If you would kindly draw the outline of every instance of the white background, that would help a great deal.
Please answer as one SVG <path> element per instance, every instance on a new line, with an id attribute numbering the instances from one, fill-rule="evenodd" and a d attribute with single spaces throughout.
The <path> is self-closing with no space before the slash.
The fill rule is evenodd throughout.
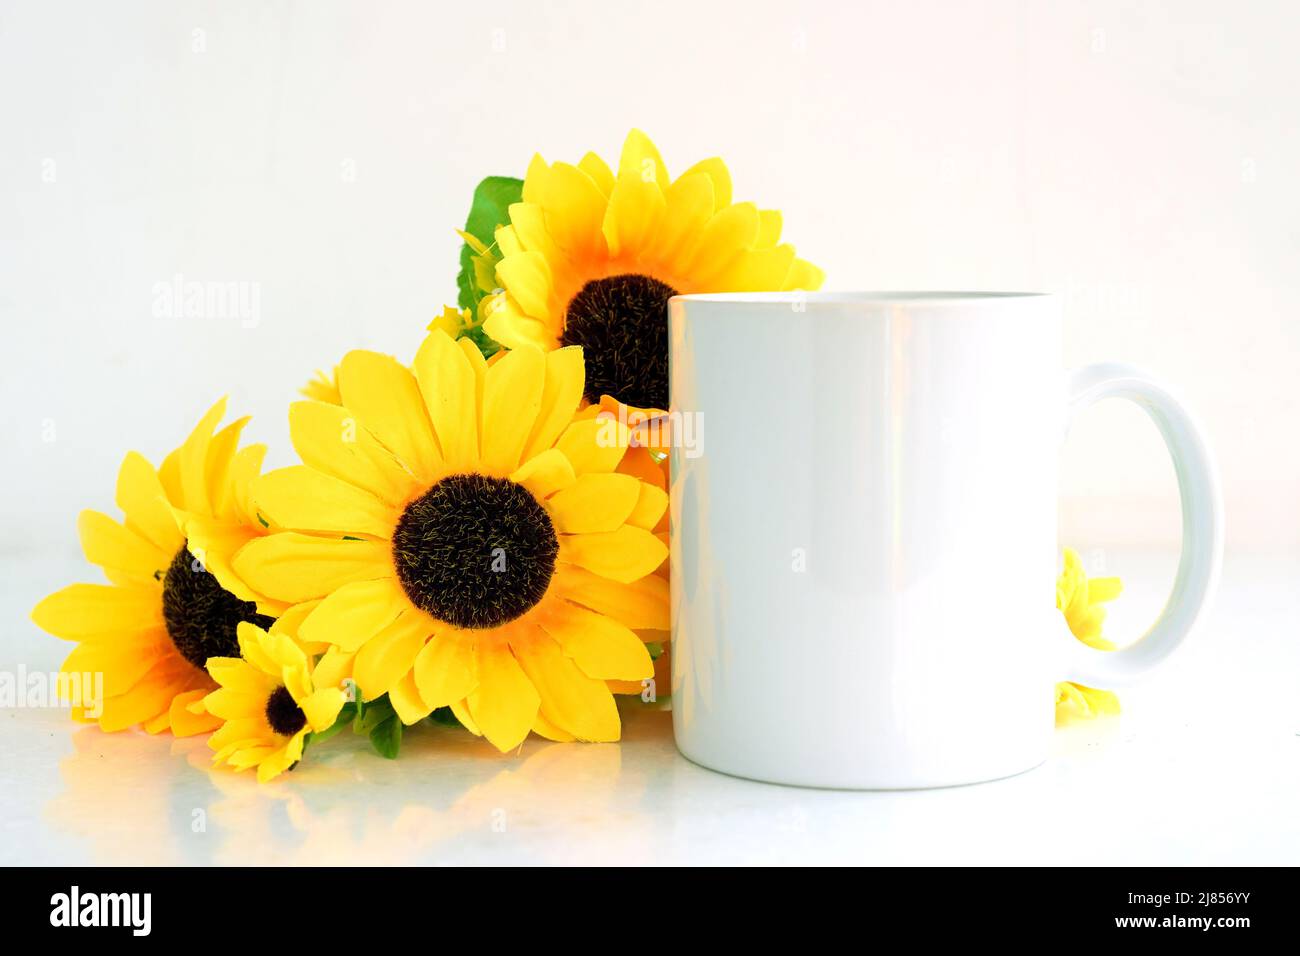
<path id="1" fill-rule="evenodd" d="M 453 296 L 457 237 L 474 184 L 484 173 L 522 174 L 533 151 L 572 161 L 591 148 L 612 159 L 630 125 L 652 134 L 674 174 L 703 156 L 721 154 L 732 168 L 738 197 L 784 210 L 787 236 L 828 274 L 827 289 L 1054 289 L 1066 298 L 1068 364 L 1114 357 L 1147 366 L 1179 389 L 1209 429 L 1224 476 L 1230 546 L 1237 550 L 1300 551 L 1300 443 L 1297 438 L 1300 145 L 1296 107 L 1300 7 L 1287 3 L 651 3 L 74 3 L 5 1 L 0 7 L 0 308 L 6 348 L 3 388 L 5 550 L 75 549 L 74 514 L 82 506 L 110 509 L 115 466 L 129 447 L 159 460 L 218 395 L 230 393 L 234 412 L 255 414 L 251 436 L 272 443 L 271 463 L 289 462 L 284 408 L 303 379 L 357 345 L 409 355 L 431 315 Z M 1172 470 L 1153 430 L 1136 410 L 1109 402 L 1080 421 L 1063 456 L 1062 541 L 1085 548 L 1174 546 L 1179 534 Z M 257 284 L 259 323 L 154 316 L 154 286 L 176 278 Z"/>
<path id="2" fill-rule="evenodd" d="M 827 272 L 829 289 L 1029 289 L 1061 292 L 1067 309 L 1066 364 L 1115 358 L 1147 366 L 1176 386 L 1199 414 L 1219 454 L 1230 548 L 1221 595 L 1198 640 L 1140 689 L 1122 691 L 1124 717 L 1072 727 L 1044 768 L 1003 783 L 918 794 L 842 794 L 764 786 L 705 772 L 675 755 L 666 713 L 626 712 L 623 744 L 573 747 L 532 740 L 506 758 L 464 733 L 412 729 L 405 760 L 386 762 L 342 738 L 275 787 L 204 769 L 205 742 L 76 730 L 59 709 L 9 709 L 0 722 L 0 862 L 658 862 L 1295 863 L 1300 851 L 1295 815 L 1300 531 L 1298 252 L 1300 242 L 1299 5 L 1280 3 L 704 3 L 388 3 L 0 2 L 0 281 L 3 532 L 0 536 L 0 667 L 53 671 L 66 648 L 24 619 L 36 599 L 71 580 L 96 578 L 77 553 L 74 515 L 82 506 L 111 511 L 115 470 L 128 447 L 159 460 L 223 392 L 280 464 L 290 461 L 284 410 L 301 382 L 357 345 L 410 355 L 430 317 L 455 296 L 457 237 L 474 184 L 486 173 L 522 175 L 532 151 L 572 162 L 591 148 L 613 159 L 630 125 L 651 133 L 674 173 L 714 153 L 730 163 L 739 197 L 784 210 L 788 237 Z M 1173 472 L 1153 430 L 1132 407 L 1106 402 L 1080 420 L 1063 453 L 1061 538 L 1127 582 L 1107 627 L 1119 641 L 1140 634 L 1166 596 L 1179 533 Z M 155 284 L 184 280 L 246 283 L 260 292 L 258 323 L 154 316 Z"/>

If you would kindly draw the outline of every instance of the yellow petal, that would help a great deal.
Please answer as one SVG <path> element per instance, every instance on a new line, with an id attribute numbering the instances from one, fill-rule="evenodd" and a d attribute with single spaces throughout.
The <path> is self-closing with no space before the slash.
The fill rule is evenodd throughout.
<path id="1" fill-rule="evenodd" d="M 241 622 L 236 629 L 240 655 L 243 660 L 266 675 L 276 686 L 283 682 L 282 665 L 261 642 L 260 637 L 263 631 L 259 626 L 250 622 Z"/>
<path id="2" fill-rule="evenodd" d="M 253 496 L 262 512 L 277 526 L 302 531 L 372 536 L 388 539 L 398 516 L 393 507 L 371 494 L 344 481 L 302 465 L 275 470 L 263 475 L 254 483 Z"/>
<path id="3" fill-rule="evenodd" d="M 631 513 L 626 519 L 627 523 L 648 530 L 653 530 L 665 513 L 669 502 L 668 494 L 657 486 L 641 480 L 638 484 L 638 500 Z"/>
<path id="4" fill-rule="evenodd" d="M 564 453 L 555 448 L 551 448 L 528 460 L 510 475 L 511 480 L 522 485 L 536 497 L 542 499 L 575 483 L 576 477 L 572 465 Z"/>
<path id="5" fill-rule="evenodd" d="M 387 542 L 326 538 L 289 532 L 254 538 L 235 555 L 232 564 L 235 572 L 255 590 L 291 604 L 323 597 L 343 585 L 353 581 L 374 580 L 392 575 L 390 548 Z"/>
<path id="6" fill-rule="evenodd" d="M 643 529 L 626 525 L 614 531 L 597 533 L 560 536 L 560 559 L 587 569 L 601 576 L 625 583 L 631 582 L 656 570 L 667 555 L 667 548 L 655 535 Z"/>
<path id="7" fill-rule="evenodd" d="M 721 158 L 713 157 L 697 163 L 684 172 L 684 176 L 701 173 L 709 177 L 713 184 L 714 204 L 714 211 L 720 210 L 730 205 L 732 201 L 732 182 L 729 171 Z"/>
<path id="8" fill-rule="evenodd" d="M 822 269 L 802 259 L 795 259 L 786 278 L 784 289 L 789 290 L 800 290 L 815 291 L 821 287 L 826 277 Z"/>
<path id="9" fill-rule="evenodd" d="M 1104 578 L 1089 578 L 1087 582 L 1087 599 L 1089 603 L 1095 604 L 1112 600 L 1119 596 L 1122 591 L 1122 583 L 1119 577 L 1106 577 Z"/>
<path id="10" fill-rule="evenodd" d="M 261 745 L 242 748 L 233 753 L 227 759 L 228 764 L 238 770 L 244 770 L 256 767 L 264 761 L 270 759 L 272 755 L 278 753 L 283 756 L 283 748 L 277 745 L 279 737 L 275 737 L 274 742 Z"/>
<path id="11" fill-rule="evenodd" d="M 298 392 L 310 400 L 332 404 L 341 404 L 341 399 L 336 385 L 337 367 L 330 374 L 318 369 L 314 378 L 306 383 Z"/>
<path id="12" fill-rule="evenodd" d="M 254 717 L 238 718 L 226 721 L 209 739 L 208 743 L 211 748 L 218 753 L 213 761 L 220 762 L 235 748 L 268 736 L 269 728 L 266 724 L 264 715 Z"/>
<path id="13" fill-rule="evenodd" d="M 469 709 L 482 734 L 503 753 L 518 747 L 527 736 L 535 720 L 540 704 L 538 693 L 506 645 L 497 641 L 485 640 L 479 642 L 477 652 L 479 685 L 467 698 Z"/>
<path id="14" fill-rule="evenodd" d="M 481 467 L 488 473 L 509 474 L 518 467 L 525 443 L 531 431 L 540 407 L 545 377 L 546 362 L 542 352 L 531 348 L 522 348 L 511 352 L 488 368 L 485 384 L 481 436 Z"/>
<path id="15" fill-rule="evenodd" d="M 291 404 L 289 418 L 291 438 L 295 449 L 307 466 L 370 492 L 390 504 L 405 502 L 417 486 L 416 480 L 378 440 L 360 424 L 348 408 L 338 405 L 306 401 Z"/>
<path id="16" fill-rule="evenodd" d="M 341 688 L 345 680 L 352 679 L 355 652 L 345 652 L 332 645 L 317 663 L 312 673 L 312 679 L 315 686 Z"/>
<path id="17" fill-rule="evenodd" d="M 190 709 L 190 704 L 200 703 L 207 691 L 203 689 L 197 689 L 184 692 L 174 697 L 169 709 L 168 723 L 174 736 L 185 737 L 211 732 L 222 725 L 221 719 L 201 708 L 196 712 Z"/>
<path id="18" fill-rule="evenodd" d="M 449 705 L 453 713 L 464 728 L 474 735 L 479 737 L 483 736 L 482 732 L 477 723 L 470 712 L 467 699 L 466 700 L 456 701 Z"/>
<path id="19" fill-rule="evenodd" d="M 573 742 L 576 738 L 571 734 L 563 730 L 546 718 L 545 714 L 540 709 L 532 728 L 532 732 L 548 740 L 559 742 Z"/>
<path id="20" fill-rule="evenodd" d="M 252 482 L 261 472 L 262 463 L 267 450 L 265 444 L 252 444 L 238 451 L 232 460 L 229 473 L 229 494 L 226 508 L 221 517 L 223 521 L 251 525 L 258 524 L 256 510 L 251 495 Z"/>
<path id="21" fill-rule="evenodd" d="M 1057 684 L 1056 709 L 1056 724 L 1061 725 L 1105 715 L 1114 715 L 1120 712 L 1119 698 L 1112 692 L 1092 688 L 1068 682 L 1061 682 Z"/>
<path id="22" fill-rule="evenodd" d="M 156 665 L 165 659 L 177 656 L 174 647 L 164 627 L 157 626 L 139 631 L 98 637 L 78 643 L 69 654 L 60 668 L 62 673 L 72 675 L 103 675 L 102 693 L 106 696 L 117 696 L 128 691 Z"/>
<path id="23" fill-rule="evenodd" d="M 624 254 L 631 256 L 640 253 L 646 245 L 647 239 L 655 233 L 665 213 L 666 204 L 663 192 L 656 182 L 621 174 L 611 195 L 602 228 L 611 259 Z"/>
<path id="24" fill-rule="evenodd" d="M 358 650 L 362 645 L 393 623 L 411 605 L 394 577 L 369 581 L 359 581 L 343 585 L 325 597 L 303 621 L 299 631 L 299 637 L 305 641 L 327 643 L 349 652 Z"/>
<path id="25" fill-rule="evenodd" d="M 115 501 L 126 517 L 128 526 L 140 533 L 165 553 L 172 555 L 185 543 L 156 471 L 142 455 L 130 451 L 125 457 L 118 473 Z"/>
<path id="26" fill-rule="evenodd" d="M 497 258 L 503 259 L 526 251 L 523 246 L 514 225 L 498 225 L 494 232 L 494 236 L 497 249 Z M 493 280 L 490 285 L 478 280 L 487 279 L 485 262 L 483 277 L 479 276 L 476 269 L 476 282 L 487 291 L 496 287 L 495 274 L 495 268 L 493 268 Z"/>
<path id="27" fill-rule="evenodd" d="M 620 463 L 619 472 L 630 474 L 666 492 L 668 483 L 667 478 L 667 458 L 661 462 L 656 459 L 646 447 L 638 446 L 629 449 Z"/>
<path id="28" fill-rule="evenodd" d="M 771 249 L 753 250 L 744 251 L 726 270 L 709 280 L 702 280 L 702 285 L 710 291 L 768 291 L 780 288 L 795 259 L 794 246 L 784 244 Z"/>
<path id="29" fill-rule="evenodd" d="M 582 261 L 603 258 L 607 252 L 601 228 L 607 201 L 590 176 L 577 167 L 563 163 L 555 163 L 550 168 L 545 179 L 545 194 L 541 202 L 545 212 L 548 231 L 562 251 L 572 259 Z"/>
<path id="30" fill-rule="evenodd" d="M 241 622 L 236 626 L 242 652 L 248 657 L 246 643 L 255 640 L 264 653 L 273 660 L 287 684 L 289 680 L 286 672 L 290 670 L 301 671 L 305 677 L 309 667 L 309 662 L 301 648 L 291 636 L 281 632 L 267 631 L 250 622 Z M 293 686 L 289 690 L 297 690 Z M 307 696 L 305 691 L 301 696 Z"/>
<path id="31" fill-rule="evenodd" d="M 252 589 L 234 572 L 232 564 L 234 555 L 251 540 L 260 536 L 255 528 L 245 525 L 232 525 L 218 519 L 201 516 L 188 516 L 185 521 L 185 530 L 188 537 L 188 547 L 191 553 L 217 580 L 221 587 L 242 600 L 265 604 L 267 599 Z"/>
<path id="32" fill-rule="evenodd" d="M 296 735 L 283 747 L 261 758 L 257 764 L 257 779 L 260 784 L 267 783 L 294 765 L 301 759 L 305 730 Z"/>
<path id="33" fill-rule="evenodd" d="M 564 601 L 554 601 L 549 604 L 539 618 L 542 627 L 588 676 L 596 679 L 639 680 L 653 676 L 653 662 L 644 644 L 630 629 L 608 617 Z"/>
<path id="34" fill-rule="evenodd" d="M 434 434 L 414 375 L 392 357 L 369 351 L 357 350 L 347 354 L 340 365 L 338 379 L 341 396 L 348 410 L 421 481 L 431 481 L 439 471 L 441 463 Z"/>
<path id="35" fill-rule="evenodd" d="M 486 360 L 476 344 L 469 338 L 457 339 L 456 344 L 470 361 L 475 373 L 477 383 L 475 404 L 481 406 L 482 382 L 486 375 Z"/>
<path id="36" fill-rule="evenodd" d="M 246 416 L 228 425 L 215 434 L 209 446 L 206 463 L 206 479 L 209 500 L 214 514 L 229 514 L 231 491 L 229 480 L 232 462 L 237 451 L 241 434 L 250 419 Z"/>
<path id="37" fill-rule="evenodd" d="M 147 579 L 165 574 L 174 554 L 166 554 L 150 541 L 99 512 L 84 510 L 78 516 L 78 529 L 83 550 L 87 560 L 104 568 L 118 570 Z"/>
<path id="38" fill-rule="evenodd" d="M 627 474 L 611 473 L 584 473 L 570 486 L 554 494 L 547 502 L 547 507 L 558 531 L 565 533 L 599 532 L 614 531 L 626 521 L 638 501 L 641 482 Z"/>
<path id="39" fill-rule="evenodd" d="M 341 690 L 335 687 L 324 687 L 317 690 L 298 702 L 312 730 L 318 732 L 325 730 L 334 724 L 345 701 L 345 696 Z"/>
<path id="40" fill-rule="evenodd" d="M 223 687 L 219 687 L 204 697 L 204 707 L 209 713 L 226 720 L 253 716 L 264 713 L 268 697 L 267 693 L 260 693 Z"/>
<path id="41" fill-rule="evenodd" d="M 699 242 L 705 226 L 714 214 L 714 196 L 712 180 L 702 172 L 681 176 L 666 193 L 666 210 L 649 253 L 664 263 L 671 274 L 683 274 Z M 678 292 L 694 292 L 693 288 L 679 288 Z"/>
<path id="42" fill-rule="evenodd" d="M 526 315 L 548 323 L 553 319 L 551 304 L 552 294 L 552 277 L 546 258 L 540 251 L 522 251 L 505 257 L 497 266 L 497 274 L 504 288 L 509 291 Z"/>
<path id="43" fill-rule="evenodd" d="M 558 347 L 557 333 L 541 321 L 524 315 L 519 306 L 505 292 L 490 300 L 482 328 L 490 337 L 510 349 L 519 349 L 531 346 L 546 352 Z"/>
<path id="44" fill-rule="evenodd" d="M 99 727 L 106 732 L 114 732 L 151 720 L 161 714 L 168 712 L 172 701 L 177 695 L 189 689 L 196 670 L 186 661 L 176 656 L 171 659 L 161 661 L 127 693 L 103 700 Z"/>
<path id="45" fill-rule="evenodd" d="M 473 636 L 463 631 L 448 629 L 425 644 L 415 661 L 414 674 L 421 698 L 433 709 L 449 705 L 469 695 L 478 686 L 477 669 Z"/>
<path id="46" fill-rule="evenodd" d="M 294 638 L 301 644 L 307 645 L 320 643 L 307 640 L 301 636 L 301 626 L 304 620 L 320 605 L 321 601 L 307 601 L 289 607 L 277 617 L 267 630 L 285 633 Z M 319 653 L 325 652 L 323 648 Z"/>
<path id="47" fill-rule="evenodd" d="M 571 601 L 588 607 L 633 629 L 666 630 L 671 626 L 671 612 L 668 580 L 657 575 L 649 575 L 627 584 L 619 583 L 573 565 L 558 564 L 555 571 L 554 586 L 559 594 Z"/>
<path id="48" fill-rule="evenodd" d="M 527 442 L 522 456 L 525 461 L 552 447 L 559 436 L 571 421 L 582 399 L 585 382 L 585 367 L 581 347 L 571 346 L 550 351 L 546 355 L 545 381 L 539 412 Z"/>
<path id="49" fill-rule="evenodd" d="M 629 177 L 656 184 L 660 190 L 666 192 L 669 188 L 668 172 L 656 147 L 647 135 L 639 129 L 632 129 L 624 142 L 620 158 L 618 174 L 620 178 Z"/>
<path id="50" fill-rule="evenodd" d="M 425 704 L 419 692 L 413 672 L 407 672 L 397 683 L 391 686 L 388 692 L 389 700 L 400 720 L 406 725 L 412 725 L 425 718 L 432 712 L 433 708 Z"/>
<path id="51" fill-rule="evenodd" d="M 549 166 L 540 154 L 534 154 L 527 169 L 522 190 L 522 200 L 527 203 L 536 203 L 540 201 L 549 173 Z"/>
<path id="52" fill-rule="evenodd" d="M 309 698 L 313 692 L 309 668 L 305 665 L 295 668 L 284 668 L 283 673 L 286 688 L 295 702 L 301 707 L 301 703 Z"/>
<path id="53" fill-rule="evenodd" d="M 183 507 L 184 496 L 181 488 L 179 462 L 179 449 L 175 449 L 166 455 L 158 469 L 158 478 L 164 489 L 168 501 L 175 507 Z"/>
<path id="54" fill-rule="evenodd" d="M 445 333 L 433 332 L 426 337 L 417 353 L 414 366 L 421 393 L 440 444 L 447 467 L 453 471 L 472 468 L 477 464 L 479 456 L 477 385 L 476 373 L 467 354 Z"/>
<path id="55" fill-rule="evenodd" d="M 372 700 L 384 694 L 412 669 L 416 659 L 427 638 L 434 629 L 434 622 L 422 612 L 411 609 L 383 631 L 373 637 L 357 651 L 353 666 L 353 677 L 366 701 Z"/>
<path id="56" fill-rule="evenodd" d="M 589 741 L 614 741 L 619 739 L 621 726 L 614 698 L 603 681 L 591 678 L 562 653 L 556 642 L 542 635 L 536 635 L 515 651 L 517 659 L 539 697 L 541 717 L 578 739 Z M 641 653 L 647 657 L 645 650 L 641 646 Z"/>
<path id="57" fill-rule="evenodd" d="M 161 591 L 156 588 L 125 587 L 91 584 L 72 584 L 48 596 L 36 605 L 31 614 L 33 622 L 49 633 L 61 638 L 79 640 L 93 635 L 135 631 L 162 624 Z"/>
<path id="58" fill-rule="evenodd" d="M 181 494 L 181 500 L 176 503 L 186 511 L 198 513 L 210 513 L 212 506 L 208 494 L 207 471 L 207 454 L 216 425 L 224 415 L 227 400 L 223 397 L 211 407 L 177 451 L 177 463 Z"/>
<path id="59" fill-rule="evenodd" d="M 762 249 L 775 247 L 779 241 L 783 225 L 782 214 L 776 210 L 759 210 L 759 233 L 754 248 Z"/>
<path id="60" fill-rule="evenodd" d="M 604 160 L 594 153 L 588 151 L 578 163 L 578 167 L 587 173 L 603 194 L 608 196 L 614 187 L 614 175 Z M 512 210 L 512 222 L 514 222 Z"/>
<path id="61" fill-rule="evenodd" d="M 546 229 L 545 220 L 545 213 L 541 206 L 534 203 L 522 202 L 510 205 L 511 228 L 520 251 L 533 251 L 541 253 L 549 263 L 563 262 L 565 258 Z M 497 233 L 499 238 L 503 230 L 499 229 Z"/>
<path id="62" fill-rule="evenodd" d="M 758 237 L 759 229 L 759 217 L 757 207 L 751 203 L 740 203 L 726 207 L 715 214 L 704 227 L 688 269 L 702 285 L 708 286 L 710 279 L 721 274 L 738 259 L 742 252 L 753 247 Z"/>
<path id="63" fill-rule="evenodd" d="M 150 719 L 140 725 L 148 734 L 156 734 L 160 733 L 164 730 L 170 729 L 170 709 Z"/>
<path id="64" fill-rule="evenodd" d="M 264 696 L 269 696 L 279 684 L 276 678 L 254 666 L 242 658 L 220 657 L 212 657 L 207 660 L 206 667 L 208 674 L 222 687 L 240 693 Z"/>
<path id="65" fill-rule="evenodd" d="M 627 449 L 627 426 L 613 418 L 603 417 L 575 421 L 566 428 L 555 445 L 570 461 L 576 474 L 614 472 Z"/>

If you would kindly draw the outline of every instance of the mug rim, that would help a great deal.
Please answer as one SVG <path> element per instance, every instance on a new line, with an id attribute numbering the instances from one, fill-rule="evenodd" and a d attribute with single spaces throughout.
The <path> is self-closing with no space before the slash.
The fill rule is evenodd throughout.
<path id="1" fill-rule="evenodd" d="M 670 298 L 669 302 L 734 304 L 807 305 L 918 305 L 935 306 L 1055 298 L 1055 293 L 1030 291 L 846 291 L 810 292 L 796 290 L 780 292 L 735 292 L 679 294 Z"/>

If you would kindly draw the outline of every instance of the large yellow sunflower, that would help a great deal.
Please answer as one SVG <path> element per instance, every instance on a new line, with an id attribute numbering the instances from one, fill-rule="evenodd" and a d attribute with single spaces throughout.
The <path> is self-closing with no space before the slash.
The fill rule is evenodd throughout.
<path id="1" fill-rule="evenodd" d="M 288 634 L 267 631 L 251 623 L 239 623 L 237 630 L 239 657 L 210 657 L 206 670 L 220 687 L 203 698 L 204 711 L 225 721 L 209 740 L 214 762 L 227 764 L 239 770 L 257 767 L 258 782 L 265 782 L 292 767 L 301 759 L 307 733 L 324 731 L 334 723 L 346 699 L 343 688 L 315 684 L 311 659 Z"/>
<path id="2" fill-rule="evenodd" d="M 210 731 L 218 722 L 211 716 L 188 709 L 214 687 L 204 668 L 209 657 L 238 654 L 236 626 L 241 620 L 269 624 L 282 605 L 251 590 L 233 575 L 228 560 L 234 549 L 265 532 L 248 497 L 251 483 L 260 470 L 265 446 L 237 447 L 246 417 L 215 431 L 227 404 L 223 398 L 208 411 L 182 445 L 156 470 L 140 453 L 128 453 L 119 471 L 115 498 L 125 517 L 121 523 L 97 511 L 83 511 L 77 522 L 86 559 L 102 568 L 110 584 L 72 584 L 43 599 L 32 611 L 33 622 L 52 634 L 78 643 L 61 667 L 65 674 L 103 674 L 103 701 L 74 701 L 73 717 L 96 721 L 105 732 L 140 725 L 152 733 L 167 729 L 180 736 Z"/>
<path id="3" fill-rule="evenodd" d="M 583 345 L 587 372 L 585 395 L 594 404 L 605 394 L 639 410 L 662 411 L 668 404 L 666 301 L 675 294 L 727 291 L 775 291 L 818 288 L 824 278 L 820 269 L 797 257 L 792 245 L 780 242 L 782 215 L 749 202 L 733 203 L 730 173 L 719 158 L 700 161 L 673 181 L 650 138 L 635 129 L 627 137 L 616 173 L 591 152 L 575 165 L 533 158 L 522 187 L 522 201 L 509 206 L 509 223 L 495 230 L 497 250 L 478 249 L 477 274 L 493 276 L 481 261 L 486 253 L 495 259 L 495 283 L 503 290 L 482 301 L 485 332 L 510 349 L 532 344 L 546 351 L 569 345 Z"/>
<path id="4" fill-rule="evenodd" d="M 667 581 L 653 573 L 666 558 L 666 546 L 652 531 L 667 507 L 667 494 L 656 485 L 616 471 L 626 451 L 625 441 L 604 442 L 605 426 L 591 417 L 575 418 L 584 388 L 582 351 L 571 347 L 544 354 L 532 346 L 509 351 L 489 366 L 473 343 L 436 330 L 426 337 L 410 370 L 390 356 L 354 350 L 340 363 L 337 376 L 340 404 L 300 401 L 290 408 L 290 434 L 304 464 L 267 473 L 253 487 L 257 506 L 279 532 L 250 542 L 234 557 L 234 569 L 252 586 L 283 601 L 312 605 L 295 629 L 300 640 L 330 645 L 316 670 L 318 687 L 352 677 L 367 700 L 386 693 L 400 718 L 410 725 L 439 707 L 450 707 L 462 723 L 504 751 L 516 747 L 531 730 L 554 740 L 615 740 L 621 725 L 608 682 L 640 681 L 652 675 L 651 657 L 634 630 L 668 627 Z"/>

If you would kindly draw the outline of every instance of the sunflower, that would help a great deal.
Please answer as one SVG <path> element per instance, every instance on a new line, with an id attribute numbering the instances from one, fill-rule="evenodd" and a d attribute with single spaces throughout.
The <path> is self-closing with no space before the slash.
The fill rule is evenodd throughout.
<path id="1" fill-rule="evenodd" d="M 117 475 L 116 502 L 125 515 L 122 523 L 97 511 L 82 511 L 77 525 L 86 559 L 102 568 L 110 584 L 74 583 L 46 597 L 32 611 L 33 622 L 53 635 L 78 642 L 61 667 L 64 674 L 103 673 L 103 701 L 90 708 L 74 699 L 73 718 L 97 721 L 101 729 L 112 732 L 139 724 L 152 734 L 169 728 L 178 737 L 205 732 L 216 726 L 215 718 L 189 709 L 214 686 L 203 668 L 209 657 L 237 654 L 236 624 L 247 620 L 269 625 L 283 605 L 252 591 L 232 574 L 228 560 L 235 549 L 266 531 L 252 507 L 248 488 L 260 470 L 265 446 L 237 447 L 246 417 L 215 431 L 227 404 L 222 398 L 204 416 L 183 444 L 156 470 L 140 453 L 128 452 Z"/>
<path id="2" fill-rule="evenodd" d="M 1115 645 L 1101 635 L 1106 612 L 1102 605 L 1118 596 L 1123 588 L 1118 577 L 1088 578 L 1077 553 L 1068 547 L 1064 552 L 1064 568 L 1057 583 L 1057 606 L 1063 613 L 1071 631 L 1076 638 L 1091 647 L 1102 650 L 1114 650 Z M 1069 682 L 1058 682 L 1056 690 L 1056 715 L 1058 724 L 1105 714 L 1116 714 L 1120 710 L 1118 697 L 1112 692 Z"/>
<path id="3" fill-rule="evenodd" d="M 667 494 L 658 486 L 617 470 L 626 452 L 626 441 L 601 441 L 605 424 L 576 414 L 585 384 L 581 349 L 518 348 L 488 364 L 473 343 L 436 330 L 428 334 L 409 369 L 390 356 L 354 350 L 338 366 L 339 405 L 299 401 L 290 408 L 291 438 L 304 464 L 267 473 L 254 485 L 253 498 L 278 533 L 251 541 L 234 557 L 234 569 L 254 587 L 283 601 L 312 605 L 296 627 L 299 639 L 329 645 L 316 670 L 319 687 L 352 677 L 367 701 L 386 694 L 403 723 L 412 724 L 443 706 L 502 751 L 513 749 L 532 731 L 553 740 L 616 740 L 621 726 L 608 682 L 639 681 L 652 676 L 652 659 L 634 629 L 668 628 L 667 581 L 654 574 L 668 550 L 652 531 L 667 508 Z"/>
<path id="4" fill-rule="evenodd" d="M 493 294 L 481 302 L 486 334 L 510 349 L 530 344 L 547 351 L 569 345 L 583 346 L 587 372 L 584 395 L 595 404 L 603 395 L 652 414 L 668 408 L 667 300 L 678 293 L 810 290 L 818 288 L 824 278 L 820 269 L 796 257 L 792 245 L 780 242 L 782 214 L 748 203 L 733 203 L 730 173 L 719 158 L 705 159 L 672 181 L 654 144 L 637 129 L 627 136 L 616 174 L 592 152 L 575 165 L 533 158 L 522 186 L 522 201 L 509 206 L 509 223 L 495 230 L 496 250 L 471 246 L 478 288 Z M 496 258 L 493 290 L 481 276 L 494 274 L 482 261 L 489 253 Z"/>
<path id="5" fill-rule="evenodd" d="M 301 759 L 307 733 L 327 730 L 335 721 L 347 697 L 342 688 L 314 684 L 310 657 L 288 634 L 271 632 L 245 621 L 237 627 L 239 657 L 210 657 L 206 668 L 219 688 L 204 696 L 202 708 L 225 723 L 209 738 L 209 746 L 216 752 L 212 761 L 242 770 L 256 766 L 258 782 L 265 782 L 294 766 Z"/>

